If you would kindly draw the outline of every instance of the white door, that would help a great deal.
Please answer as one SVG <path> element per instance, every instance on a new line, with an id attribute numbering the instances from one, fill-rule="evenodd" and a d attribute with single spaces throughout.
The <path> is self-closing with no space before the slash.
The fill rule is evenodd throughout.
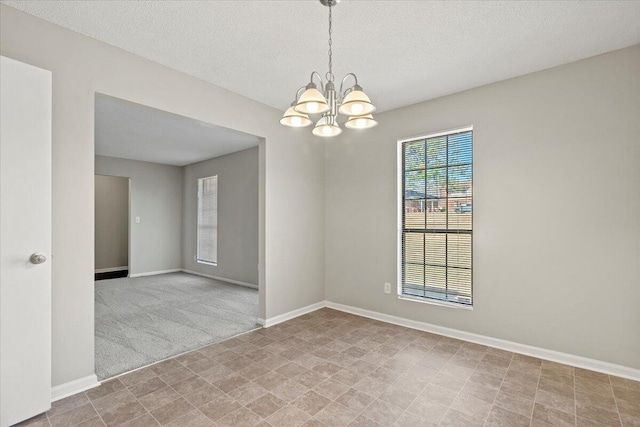
<path id="1" fill-rule="evenodd" d="M 9 426 L 49 410 L 51 401 L 51 129 L 52 90 L 51 88 L 51 72 L 4 57 L 0 57 L 0 293 L 0 427 Z"/>

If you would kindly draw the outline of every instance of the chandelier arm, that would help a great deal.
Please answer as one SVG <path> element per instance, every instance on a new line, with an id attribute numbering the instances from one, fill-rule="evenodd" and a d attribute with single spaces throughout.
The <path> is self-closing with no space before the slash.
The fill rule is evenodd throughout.
<path id="1" fill-rule="evenodd" d="M 314 71 L 311 74 L 311 76 L 310 81 L 313 82 L 313 77 L 316 76 L 317 76 L 319 81 L 320 81 L 321 92 L 325 93 L 324 92 L 325 90 L 324 83 L 322 77 L 318 72 Z"/>
<path id="2" fill-rule="evenodd" d="M 342 79 L 341 83 L 339 93 L 341 96 L 345 96 L 347 93 L 348 90 L 349 92 L 351 88 L 349 88 L 343 92 L 343 86 L 348 77 L 353 77 L 355 81 L 355 85 L 359 85 L 358 84 L 357 76 L 353 73 L 349 73 Z"/>
<path id="3" fill-rule="evenodd" d="M 303 86 L 297 90 L 296 93 L 294 100 L 294 104 L 297 103 L 297 102 L 302 91 L 306 90 L 306 86 Z"/>

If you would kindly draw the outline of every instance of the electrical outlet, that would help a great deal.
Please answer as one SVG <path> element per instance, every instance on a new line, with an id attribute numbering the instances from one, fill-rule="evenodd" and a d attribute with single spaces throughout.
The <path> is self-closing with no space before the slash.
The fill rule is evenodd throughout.
<path id="1" fill-rule="evenodd" d="M 141 216 L 136 216 L 135 218 L 135 222 L 138 223 L 140 223 L 141 222 L 140 217 Z"/>
<path id="2" fill-rule="evenodd" d="M 389 294 L 391 293 L 391 283 L 387 282 L 385 282 L 384 285 L 384 293 Z"/>

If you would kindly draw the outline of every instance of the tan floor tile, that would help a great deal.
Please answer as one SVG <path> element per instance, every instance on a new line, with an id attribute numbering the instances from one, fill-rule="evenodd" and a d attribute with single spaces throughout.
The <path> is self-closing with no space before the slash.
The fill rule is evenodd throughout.
<path id="1" fill-rule="evenodd" d="M 50 427 L 50 424 L 46 414 L 40 414 L 14 425 L 14 427 Z"/>
<path id="2" fill-rule="evenodd" d="M 640 391 L 640 381 L 636 381 L 624 378 L 617 377 L 613 376 L 610 376 L 610 380 L 611 384 L 615 387 L 622 387 L 636 391 Z"/>
<path id="3" fill-rule="evenodd" d="M 343 384 L 333 380 L 328 379 L 315 386 L 313 390 L 331 400 L 334 400 L 346 392 L 350 388 Z"/>
<path id="4" fill-rule="evenodd" d="M 431 400 L 418 398 L 410 405 L 407 411 L 424 419 L 437 424 L 443 419 L 448 410 L 448 406 L 442 404 Z"/>
<path id="5" fill-rule="evenodd" d="M 640 427 L 640 417 L 635 417 L 624 414 L 620 414 L 621 420 L 624 427 Z"/>
<path id="6" fill-rule="evenodd" d="M 608 393 L 593 393 L 587 392 L 583 390 L 576 391 L 576 402 L 585 406 L 590 406 L 588 405 L 596 406 L 612 411 L 617 412 L 616 401 L 612 392 Z"/>
<path id="7" fill-rule="evenodd" d="M 238 402 L 227 396 L 224 396 L 211 401 L 199 408 L 202 413 L 214 421 L 222 418 L 232 412 L 241 407 L 241 406 Z"/>
<path id="8" fill-rule="evenodd" d="M 590 405 L 584 405 L 578 402 L 576 404 L 576 415 L 582 418 L 594 421 L 609 426 L 620 426 L 620 417 L 618 413 L 611 411 L 598 407 Z"/>
<path id="9" fill-rule="evenodd" d="M 213 421 L 198 410 L 194 410 L 182 416 L 167 424 L 167 427 L 213 427 Z"/>
<path id="10" fill-rule="evenodd" d="M 431 382 L 431 384 L 437 385 L 451 390 L 457 392 L 459 392 L 463 387 L 466 384 L 467 380 L 449 375 L 442 373 L 438 373 L 435 377 Z"/>
<path id="11" fill-rule="evenodd" d="M 530 425 L 531 419 L 522 415 L 494 406 L 489 414 L 485 423 L 485 426 L 490 427 L 527 427 Z"/>
<path id="12" fill-rule="evenodd" d="M 425 427 L 434 427 L 438 425 L 438 424 L 427 420 L 417 415 L 407 411 L 405 411 L 396 421 L 394 426 L 401 427 L 414 427 L 418 426 Z"/>
<path id="13" fill-rule="evenodd" d="M 640 401 L 630 401 L 619 399 L 617 401 L 617 406 L 620 413 L 634 417 L 640 418 Z"/>
<path id="14" fill-rule="evenodd" d="M 388 388 L 390 384 L 371 377 L 365 377 L 361 380 L 352 386 L 353 388 L 367 393 L 374 397 L 378 397 L 380 395 Z"/>
<path id="15" fill-rule="evenodd" d="M 516 396 L 526 399 L 532 400 L 535 398 L 537 387 L 535 384 L 529 384 L 508 380 L 504 380 L 502 385 L 500 391 Z"/>
<path id="16" fill-rule="evenodd" d="M 105 396 L 114 392 L 125 388 L 125 385 L 117 378 L 104 382 L 98 387 L 88 390 L 86 394 L 90 400 L 95 400 Z"/>
<path id="17" fill-rule="evenodd" d="M 261 422 L 261 418 L 247 408 L 242 407 L 227 415 L 216 422 L 216 426 L 221 427 L 253 427 Z"/>
<path id="18" fill-rule="evenodd" d="M 575 368 L 574 370 L 576 379 L 581 378 L 593 380 L 602 382 L 606 383 L 610 383 L 609 376 L 606 374 L 596 372 L 580 368 Z"/>
<path id="19" fill-rule="evenodd" d="M 402 409 L 407 409 L 410 404 L 417 398 L 418 394 L 408 391 L 403 388 L 401 384 L 393 384 L 382 393 L 378 398 L 378 399 L 392 404 Z"/>
<path id="20" fill-rule="evenodd" d="M 149 369 L 159 376 L 165 374 L 169 373 L 178 369 L 182 367 L 182 365 L 174 359 L 168 359 L 150 366 L 149 365 Z"/>
<path id="21" fill-rule="evenodd" d="M 165 405 L 179 398 L 181 396 L 170 387 L 166 386 L 166 387 L 148 394 L 138 399 L 138 400 L 143 406 L 147 411 L 149 411 Z"/>
<path id="22" fill-rule="evenodd" d="M 222 365 L 217 365 L 209 369 L 198 374 L 201 378 L 210 383 L 213 383 L 234 373 L 232 370 Z"/>
<path id="23" fill-rule="evenodd" d="M 454 409 L 449 409 L 442 420 L 439 425 L 443 427 L 482 427 L 484 424 L 485 418 L 480 418 L 468 415 L 468 414 L 460 412 Z"/>
<path id="24" fill-rule="evenodd" d="M 128 421 L 122 424 L 117 427 L 155 427 L 160 425 L 156 419 L 149 413 L 144 414 L 139 416 Z"/>
<path id="25" fill-rule="evenodd" d="M 180 398 L 176 400 L 152 411 L 151 413 L 161 425 L 165 425 L 188 413 L 195 409 L 192 405 L 183 398 Z"/>
<path id="26" fill-rule="evenodd" d="M 139 402 L 136 401 L 130 402 L 106 412 L 100 413 L 100 415 L 105 424 L 109 427 L 113 426 L 117 426 L 123 423 L 146 413 L 146 411 L 142 405 Z"/>
<path id="27" fill-rule="evenodd" d="M 542 390 L 538 390 L 536 397 L 536 402 L 545 406 L 545 407 L 552 408 L 571 414 L 575 413 L 575 400 L 571 398 L 565 396 L 550 392 Z"/>
<path id="28" fill-rule="evenodd" d="M 385 401 L 377 400 L 369 405 L 362 413 L 366 418 L 383 426 L 390 426 L 397 420 L 404 411 L 399 407 L 391 404 Z"/>
<path id="29" fill-rule="evenodd" d="M 356 372 L 349 369 L 342 369 L 335 374 L 331 377 L 332 379 L 342 383 L 350 387 L 354 385 L 364 377 L 362 374 Z"/>
<path id="30" fill-rule="evenodd" d="M 498 389 L 494 388 L 478 383 L 468 382 L 462 389 L 460 392 L 460 395 L 468 395 L 477 399 L 485 401 L 489 403 L 493 403 L 498 393 Z"/>
<path id="31" fill-rule="evenodd" d="M 253 363 L 236 372 L 241 376 L 251 381 L 259 377 L 268 373 L 270 370 L 263 365 L 259 363 Z"/>
<path id="32" fill-rule="evenodd" d="M 130 391 L 126 389 L 122 389 L 95 400 L 92 403 L 97 412 L 100 414 L 104 413 L 104 412 L 116 410 L 117 408 L 126 404 L 136 402 L 136 399 Z"/>
<path id="33" fill-rule="evenodd" d="M 129 387 L 130 392 L 137 398 L 139 398 L 147 394 L 151 393 L 167 386 L 159 377 L 155 377 L 148 380 L 143 381 L 133 386 Z"/>
<path id="34" fill-rule="evenodd" d="M 341 427 L 348 426 L 351 422 L 355 420 L 358 415 L 358 413 L 350 409 L 343 406 L 336 402 L 332 402 L 315 415 L 315 418 L 330 427 Z"/>
<path id="35" fill-rule="evenodd" d="M 226 393 L 228 393 L 243 385 L 248 384 L 249 380 L 235 373 L 214 382 L 213 385 L 214 385 L 221 390 Z"/>
<path id="36" fill-rule="evenodd" d="M 451 409 L 454 409 L 475 419 L 486 419 L 492 407 L 492 403 L 477 398 L 469 394 L 461 393 L 456 398 L 451 405 Z"/>
<path id="37" fill-rule="evenodd" d="M 77 425 L 77 427 L 106 427 L 106 426 L 100 417 L 96 417 L 89 420 L 83 422 Z M 122 426 L 126 427 L 126 423 Z M 48 422 L 46 426 L 49 426 Z"/>
<path id="38" fill-rule="evenodd" d="M 180 367 L 180 368 L 164 374 L 160 375 L 160 377 L 163 381 L 169 385 L 173 385 L 185 380 L 193 376 L 194 376 L 193 372 L 188 369 L 184 367 Z"/>
<path id="39" fill-rule="evenodd" d="M 459 394 L 451 390 L 432 384 L 428 384 L 418 397 L 417 400 L 427 400 L 439 403 L 447 407 L 451 405 L 457 396 Z M 465 390 L 464 387 L 461 392 Z"/>
<path id="40" fill-rule="evenodd" d="M 289 362 L 274 371 L 288 378 L 293 378 L 306 372 L 308 369 L 294 362 Z"/>
<path id="41" fill-rule="evenodd" d="M 192 351 L 175 357 L 174 360 L 175 360 L 184 366 L 197 362 L 197 361 L 207 359 L 205 355 L 196 350 L 197 351 Z"/>
<path id="42" fill-rule="evenodd" d="M 243 356 L 237 356 L 237 357 L 222 364 L 222 365 L 235 372 L 239 371 L 243 369 L 249 365 L 253 363 L 253 361 Z"/>
<path id="43" fill-rule="evenodd" d="M 571 413 L 564 412 L 556 409 L 547 407 L 538 403 L 536 403 L 534 407 L 533 415 L 533 419 L 542 421 L 552 425 L 563 426 L 575 426 L 575 415 Z"/>
<path id="44" fill-rule="evenodd" d="M 144 368 L 131 372 L 117 378 L 126 386 L 129 387 L 152 378 L 156 376 L 156 375 L 151 369 L 147 368 Z"/>
<path id="45" fill-rule="evenodd" d="M 90 403 L 87 403 L 83 405 L 69 410 L 49 418 L 49 422 L 53 427 L 62 426 L 74 426 L 88 420 L 92 419 L 98 415 Z"/>
<path id="46" fill-rule="evenodd" d="M 208 384 L 200 388 L 182 396 L 195 407 L 199 407 L 217 398 L 224 396 L 224 392 L 219 389 L 215 386 L 211 384 Z"/>
<path id="47" fill-rule="evenodd" d="M 511 395 L 500 390 L 493 404 L 507 410 L 514 412 L 527 417 L 530 417 L 533 411 L 534 404 L 534 400 L 527 399 L 517 396 Z"/>
<path id="48" fill-rule="evenodd" d="M 631 402 L 640 402 L 640 389 L 636 390 L 622 386 L 614 385 L 613 390 L 614 394 L 617 399 L 625 400 Z"/>
<path id="49" fill-rule="evenodd" d="M 47 412 L 47 416 L 50 417 L 61 414 L 69 410 L 85 405 L 89 403 L 89 399 L 85 393 L 80 393 L 73 395 L 57 401 L 51 404 L 51 409 Z"/>
<path id="50" fill-rule="evenodd" d="M 188 394 L 208 384 L 203 378 L 195 375 L 191 377 L 180 382 L 171 386 L 177 392 L 182 395 Z"/>
<path id="51" fill-rule="evenodd" d="M 294 406 L 287 405 L 269 416 L 266 420 L 271 425 L 275 427 L 301 427 L 310 419 L 309 415 Z"/>
<path id="52" fill-rule="evenodd" d="M 290 403 L 298 398 L 309 390 L 309 388 L 295 381 L 291 380 L 276 387 L 271 391 L 273 394 Z"/>
<path id="53" fill-rule="evenodd" d="M 280 385 L 286 382 L 288 378 L 282 375 L 272 371 L 254 380 L 254 382 L 267 390 L 271 390 Z"/>
<path id="54" fill-rule="evenodd" d="M 331 401 L 327 398 L 319 394 L 312 390 L 308 391 L 293 402 L 293 405 L 312 416 L 314 415 L 328 405 Z"/>
<path id="55" fill-rule="evenodd" d="M 251 403 L 247 405 L 247 408 L 251 410 L 261 417 L 266 418 L 281 408 L 287 405 L 287 402 L 272 394 L 269 393 L 255 400 Z"/>

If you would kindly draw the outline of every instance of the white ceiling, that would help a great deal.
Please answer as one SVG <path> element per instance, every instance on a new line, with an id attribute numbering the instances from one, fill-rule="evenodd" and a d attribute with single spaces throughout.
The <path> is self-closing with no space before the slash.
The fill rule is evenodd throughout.
<path id="1" fill-rule="evenodd" d="M 365 90 L 380 110 L 387 110 L 551 67 L 640 43 L 640 1 L 634 1 L 374 1 L 343 0 L 334 10 L 334 70 L 338 79 L 347 72 L 355 72 Z M 284 1 L 12 1 L 2 2 L 55 23 L 280 109 L 285 109 L 293 99 L 296 90 L 307 82 L 311 71 L 327 72 L 327 9 L 314 0 Z"/>
<path id="2" fill-rule="evenodd" d="M 250 148 L 258 145 L 259 141 L 258 137 L 203 122 L 101 94 L 96 94 L 95 111 L 95 154 L 171 165 L 182 166 Z"/>

